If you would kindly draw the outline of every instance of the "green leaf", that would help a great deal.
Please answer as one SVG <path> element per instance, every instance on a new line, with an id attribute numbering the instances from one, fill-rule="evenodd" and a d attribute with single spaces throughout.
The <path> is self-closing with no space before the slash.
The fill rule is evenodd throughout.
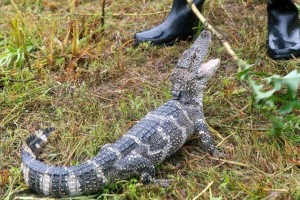
<path id="1" fill-rule="evenodd" d="M 240 80 L 244 80 L 248 79 L 249 75 L 249 73 L 250 69 L 255 65 L 253 64 L 251 65 L 249 64 L 245 61 L 240 59 L 239 61 L 238 59 L 238 77 Z"/>
<path id="2" fill-rule="evenodd" d="M 284 129 L 284 123 L 282 118 L 275 116 L 276 117 L 271 117 L 272 126 L 271 131 L 272 135 L 278 135 L 276 136 L 280 135 L 280 132 L 281 134 L 283 127 Z"/>
<path id="3" fill-rule="evenodd" d="M 296 93 L 299 87 L 300 81 L 300 73 L 297 72 L 297 70 L 295 70 L 289 73 L 289 74 L 282 78 L 283 83 L 286 84 L 289 89 L 294 93 Z"/>
<path id="4" fill-rule="evenodd" d="M 281 115 L 285 115 L 293 111 L 293 109 L 300 109 L 300 102 L 298 100 L 294 100 L 294 101 L 289 102 L 279 110 L 279 112 Z"/>

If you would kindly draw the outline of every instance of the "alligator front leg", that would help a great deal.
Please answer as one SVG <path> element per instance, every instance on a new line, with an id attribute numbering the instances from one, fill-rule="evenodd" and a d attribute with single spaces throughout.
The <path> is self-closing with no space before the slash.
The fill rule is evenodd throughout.
<path id="1" fill-rule="evenodd" d="M 195 124 L 197 130 L 200 137 L 200 140 L 203 146 L 204 150 L 210 154 L 210 155 L 219 157 L 219 153 L 216 147 L 215 143 L 211 134 L 208 129 L 208 127 L 204 119 L 198 119 Z"/>

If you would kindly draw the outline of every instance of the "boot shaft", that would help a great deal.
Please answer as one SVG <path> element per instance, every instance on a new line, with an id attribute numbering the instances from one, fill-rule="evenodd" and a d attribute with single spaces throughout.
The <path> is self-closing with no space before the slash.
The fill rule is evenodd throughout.
<path id="1" fill-rule="evenodd" d="M 272 29 L 278 29 L 279 27 L 281 33 L 285 32 L 285 34 L 290 34 L 288 33 L 294 32 L 295 29 L 299 29 L 300 25 L 299 20 L 299 15 L 298 10 L 296 6 L 293 2 L 292 0 L 269 0 L 268 7 L 267 5 L 268 19 L 268 28 L 269 32 L 273 32 L 274 30 Z"/>
<path id="2" fill-rule="evenodd" d="M 186 0 L 173 0 L 172 7 L 172 11 L 179 12 L 184 9 L 188 9 L 186 8 L 190 9 L 188 5 Z M 194 0 L 193 3 L 197 6 L 200 11 L 201 11 L 203 6 L 204 0 Z"/>
<path id="3" fill-rule="evenodd" d="M 268 51 L 270 56 L 275 59 L 286 59 L 299 56 L 300 54 L 300 22 L 298 13 L 298 9 L 292 0 L 269 0 L 267 8 L 268 16 Z"/>

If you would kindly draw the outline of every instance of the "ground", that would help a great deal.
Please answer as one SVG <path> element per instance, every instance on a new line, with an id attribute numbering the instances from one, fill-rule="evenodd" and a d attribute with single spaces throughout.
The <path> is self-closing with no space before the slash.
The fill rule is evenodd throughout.
<path id="1" fill-rule="evenodd" d="M 0 81 L 0 199 L 33 199 L 38 197 L 30 191 L 24 182 L 20 172 L 20 151 L 22 142 L 34 130 L 51 126 L 57 129 L 41 158 L 48 163 L 66 165 L 73 165 L 89 159 L 99 151 L 102 145 L 114 141 L 128 130 L 131 126 L 148 112 L 170 99 L 170 85 L 168 77 L 178 58 L 192 42 L 182 41 L 171 47 L 159 48 L 144 44 L 134 48 L 132 39 L 135 32 L 149 28 L 162 21 L 170 9 L 171 1 L 106 0 L 104 15 L 102 1 L 85 1 L 75 0 L 61 1 L 5 0 L 0 2 Z M 209 126 L 219 148 L 225 155 L 224 159 L 219 160 L 210 156 L 202 150 L 196 136 L 173 156 L 157 167 L 157 177 L 173 179 L 172 185 L 165 188 L 155 185 L 142 185 L 135 179 L 117 182 L 107 187 L 101 193 L 85 198 L 115 199 L 300 199 L 299 146 L 293 144 L 288 140 L 270 137 L 268 133 L 270 126 L 269 121 L 263 113 L 254 107 L 249 86 L 237 80 L 237 66 L 219 42 L 214 37 L 210 57 L 221 59 L 221 67 L 210 82 L 205 94 L 204 109 Z M 264 73 L 285 75 L 292 70 L 299 67 L 299 59 L 287 61 L 274 61 L 267 56 L 266 49 L 267 26 L 266 1 L 218 0 L 220 1 L 206 1 L 203 14 L 226 38 L 240 57 L 256 65 L 255 69 Z"/>

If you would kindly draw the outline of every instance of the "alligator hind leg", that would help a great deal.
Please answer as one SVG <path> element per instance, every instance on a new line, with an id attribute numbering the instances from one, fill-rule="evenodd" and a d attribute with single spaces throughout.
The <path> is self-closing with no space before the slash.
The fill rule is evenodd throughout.
<path id="1" fill-rule="evenodd" d="M 124 177 L 126 178 L 132 176 L 139 176 L 144 184 L 146 184 L 150 183 L 153 178 L 155 171 L 154 165 L 152 164 L 150 160 L 144 157 L 139 154 L 129 154 L 123 158 L 118 161 L 115 165 L 117 173 L 117 177 Z"/>
<path id="2" fill-rule="evenodd" d="M 143 184 L 151 184 L 149 183 L 157 184 L 163 187 L 165 187 L 169 186 L 172 181 L 173 180 L 165 179 L 156 179 L 153 177 L 155 173 L 155 168 L 153 164 L 152 164 L 150 160 L 144 157 L 139 154 L 134 153 L 126 156 L 120 160 L 116 163 L 117 177 L 122 177 L 127 178 L 132 176 L 136 176 L 140 177 Z"/>

